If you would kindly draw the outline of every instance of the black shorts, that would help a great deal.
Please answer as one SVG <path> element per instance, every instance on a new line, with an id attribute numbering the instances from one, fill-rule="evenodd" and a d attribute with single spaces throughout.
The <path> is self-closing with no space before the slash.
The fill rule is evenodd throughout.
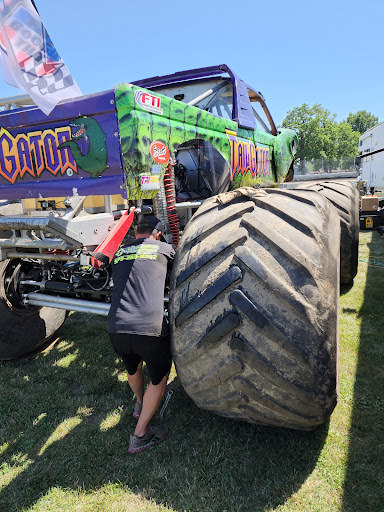
<path id="1" fill-rule="evenodd" d="M 130 376 L 134 375 L 140 362 L 145 360 L 152 384 L 158 385 L 171 368 L 172 362 L 170 347 L 170 335 L 157 336 L 159 337 L 125 333 L 109 333 L 109 337 L 116 352 L 122 359 Z"/>

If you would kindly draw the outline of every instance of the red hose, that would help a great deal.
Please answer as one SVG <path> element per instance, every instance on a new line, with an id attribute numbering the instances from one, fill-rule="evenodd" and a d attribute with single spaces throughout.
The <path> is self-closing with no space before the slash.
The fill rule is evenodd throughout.
<path id="1" fill-rule="evenodd" d="M 178 217 L 175 206 L 176 202 L 175 194 L 175 190 L 172 173 L 172 168 L 171 163 L 169 163 L 166 170 L 163 181 L 164 183 L 165 196 L 167 205 L 167 212 L 171 235 L 172 235 L 172 246 L 176 249 L 178 245 L 180 236 L 180 226 Z"/>

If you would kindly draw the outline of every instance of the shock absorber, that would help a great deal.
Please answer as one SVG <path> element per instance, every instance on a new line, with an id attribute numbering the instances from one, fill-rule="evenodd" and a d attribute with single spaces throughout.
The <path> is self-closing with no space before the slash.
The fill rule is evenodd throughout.
<path id="1" fill-rule="evenodd" d="M 180 226 L 178 217 L 175 205 L 176 203 L 176 197 L 174 181 L 173 174 L 173 170 L 171 160 L 168 164 L 163 180 L 164 184 L 164 188 L 167 207 L 168 220 L 172 237 L 172 244 L 176 250 L 179 242 L 179 238 Z"/>

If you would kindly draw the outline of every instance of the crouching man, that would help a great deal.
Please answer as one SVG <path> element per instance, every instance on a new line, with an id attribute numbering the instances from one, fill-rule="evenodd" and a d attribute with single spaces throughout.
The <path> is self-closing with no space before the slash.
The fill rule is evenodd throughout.
<path id="1" fill-rule="evenodd" d="M 136 239 L 119 249 L 114 256 L 112 263 L 113 280 L 114 284 L 111 307 L 108 317 L 108 331 L 113 347 L 122 359 L 128 372 L 128 382 L 137 399 L 132 416 L 138 419 L 134 434 L 130 436 L 129 452 L 134 453 L 144 450 L 163 440 L 169 431 L 166 425 L 151 426 L 150 423 L 164 395 L 171 366 L 170 337 L 168 325 L 164 317 L 164 291 L 167 274 L 171 268 L 175 254 L 172 246 L 166 243 L 163 237 L 164 225 L 155 216 L 145 217 L 139 222 L 136 232 Z M 144 393 L 144 380 L 142 368 L 143 361 L 145 361 L 150 377 L 150 381 Z"/>

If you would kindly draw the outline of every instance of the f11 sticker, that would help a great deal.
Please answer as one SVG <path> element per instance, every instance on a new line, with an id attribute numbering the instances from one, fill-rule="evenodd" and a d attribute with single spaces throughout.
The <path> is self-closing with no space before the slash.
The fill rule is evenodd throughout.
<path id="1" fill-rule="evenodd" d="M 159 141 L 154 141 L 150 146 L 150 153 L 152 157 L 156 162 L 160 164 L 164 164 L 168 162 L 170 157 L 169 151 L 167 147 L 163 142 Z"/>
<path id="2" fill-rule="evenodd" d="M 159 176 L 155 175 L 156 176 L 141 176 L 141 190 L 143 191 L 154 190 L 158 190 L 160 187 Z"/>
<path id="3" fill-rule="evenodd" d="M 161 115 L 163 114 L 163 109 L 159 107 L 161 107 L 161 98 L 157 96 L 153 95 L 148 92 L 141 90 L 136 90 L 134 95 L 136 103 L 144 110 L 153 113 Z"/>
<path id="4" fill-rule="evenodd" d="M 153 164 L 152 167 L 152 174 L 160 174 L 161 172 L 161 165 L 157 164 Z"/>

